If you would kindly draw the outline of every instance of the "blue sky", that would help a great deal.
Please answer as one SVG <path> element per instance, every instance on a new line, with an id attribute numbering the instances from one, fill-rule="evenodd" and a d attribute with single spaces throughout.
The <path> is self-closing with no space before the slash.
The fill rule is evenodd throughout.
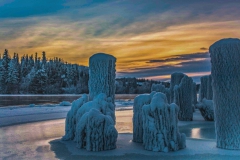
<path id="1" fill-rule="evenodd" d="M 88 58 L 93 54 L 99 52 L 103 52 L 114 55 L 117 59 L 117 77 L 128 77 L 149 78 L 161 80 L 168 80 L 170 74 L 177 71 L 186 73 L 198 81 L 200 76 L 210 73 L 210 61 L 208 51 L 209 46 L 216 41 L 222 38 L 234 37 L 239 39 L 240 35 L 239 29 L 240 23 L 240 2 L 237 0 L 177 0 L 118 0 L 114 1 L 106 0 L 84 0 L 80 1 L 76 0 L 43 0 L 39 1 L 25 0 L 0 0 L 0 50 L 3 52 L 6 47 L 11 53 L 16 52 L 21 55 L 39 53 L 43 51 L 47 52 L 47 57 L 59 57 L 69 62 L 88 65 Z"/>

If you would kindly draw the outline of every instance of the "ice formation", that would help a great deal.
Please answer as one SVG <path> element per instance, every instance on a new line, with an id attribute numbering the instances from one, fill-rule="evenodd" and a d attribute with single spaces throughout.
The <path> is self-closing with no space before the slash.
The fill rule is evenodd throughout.
<path id="1" fill-rule="evenodd" d="M 114 103 L 115 97 L 115 66 L 116 58 L 111 55 L 110 55 L 103 53 L 97 53 L 90 57 L 89 62 L 89 84 L 88 82 L 89 88 L 89 99 L 91 100 L 96 96 L 101 93 L 104 93 L 108 96 L 106 97 L 111 97 L 113 103 Z"/>
<path id="2" fill-rule="evenodd" d="M 181 80 L 184 76 L 185 74 L 177 72 L 171 74 L 170 90 L 170 102 L 169 103 L 175 102 L 174 101 L 174 89 L 175 85 L 179 85 L 181 81 Z"/>
<path id="3" fill-rule="evenodd" d="M 193 82 L 192 78 L 191 78 L 186 75 L 185 74 L 181 81 L 179 85 L 175 85 L 174 90 L 174 103 L 179 106 L 180 109 L 178 115 L 178 119 L 182 121 L 192 121 L 193 115 L 192 98 L 192 87 Z"/>
<path id="4" fill-rule="evenodd" d="M 198 108 L 200 110 L 201 114 L 206 121 L 213 121 L 214 119 L 214 113 L 213 104 L 213 100 L 207 100 L 205 97 L 202 101 L 197 104 L 196 103 L 196 108 Z"/>
<path id="5" fill-rule="evenodd" d="M 95 97 L 93 100 L 86 103 L 78 110 L 77 115 L 78 119 L 77 120 L 76 133 L 75 140 L 77 143 L 77 147 L 80 148 L 86 148 L 86 150 L 91 151 L 100 151 L 104 150 L 115 149 L 116 148 L 116 144 L 118 133 L 114 126 L 114 121 L 112 117 L 114 114 L 113 106 L 114 106 L 111 102 L 107 102 L 112 99 L 111 98 L 107 98 L 105 94 L 102 93 Z"/>
<path id="6" fill-rule="evenodd" d="M 62 138 L 62 140 L 73 140 L 75 136 L 76 129 L 77 117 L 76 115 L 78 110 L 82 105 L 88 101 L 88 96 L 86 94 L 82 94 L 84 95 L 80 98 L 72 102 L 72 106 L 70 110 L 67 114 L 67 116 L 65 122 L 65 134 Z"/>
<path id="7" fill-rule="evenodd" d="M 164 93 L 166 96 L 169 104 L 170 100 L 170 89 L 165 87 L 163 84 L 152 84 L 151 89 L 151 93 L 153 91 L 160 92 Z"/>
<path id="8" fill-rule="evenodd" d="M 144 105 L 142 109 L 143 115 L 143 143 L 144 147 L 146 150 L 155 151 L 159 151 L 163 152 L 174 151 L 185 148 L 186 146 L 186 138 L 185 134 L 180 134 L 178 130 L 178 117 L 177 119 L 178 111 L 179 109 L 177 105 L 173 103 L 169 105 L 167 101 L 166 95 L 162 93 L 156 93 L 153 97 L 150 104 L 148 105 Z"/>
<path id="9" fill-rule="evenodd" d="M 211 45 L 209 51 L 210 51 L 211 61 L 212 65 L 211 70 L 212 79 L 213 95 L 214 115 L 217 145 L 217 147 L 227 149 L 240 149 L 240 104 L 240 69 L 239 71 L 240 65 L 239 61 L 240 59 L 240 39 L 223 39 L 218 41 Z"/>
<path id="10" fill-rule="evenodd" d="M 193 82 L 192 87 L 192 99 L 193 111 L 195 111 L 195 106 L 197 103 L 197 87 L 195 82 Z"/>
<path id="11" fill-rule="evenodd" d="M 156 92 L 151 92 L 151 94 L 143 94 L 139 95 L 134 99 L 133 112 L 133 141 L 135 142 L 142 143 L 143 141 L 143 135 L 142 112 L 142 107 L 146 104 L 150 104 L 151 100 L 153 96 Z"/>
<path id="12" fill-rule="evenodd" d="M 212 76 L 210 75 L 206 75 L 208 76 L 202 76 L 200 80 L 201 80 L 200 90 L 199 97 L 199 102 L 201 102 L 203 98 L 205 98 L 209 100 L 212 100 L 213 95 L 212 86 Z"/>

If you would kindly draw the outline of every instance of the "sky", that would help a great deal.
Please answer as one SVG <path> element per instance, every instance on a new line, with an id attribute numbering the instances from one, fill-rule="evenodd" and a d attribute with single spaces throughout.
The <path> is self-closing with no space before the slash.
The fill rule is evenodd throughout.
<path id="1" fill-rule="evenodd" d="M 27 0 L 0 0 L 0 53 L 4 53 L 4 49 L 8 49 L 11 55 L 15 52 L 21 55 L 26 54 L 30 55 L 36 53 L 41 54 L 44 50 L 48 58 L 59 57 L 70 63 L 75 63 L 88 66 L 89 57 L 94 54 L 100 52 L 110 54 L 117 58 L 116 68 L 117 70 L 117 77 L 130 77 L 145 78 L 164 81 L 169 79 L 172 72 L 182 72 L 192 77 L 197 83 L 201 76 L 209 74 L 211 69 L 210 56 L 207 49 L 216 41 L 223 38 L 240 38 L 240 4 L 239 0 L 153 0 L 43 0 L 39 1 Z"/>

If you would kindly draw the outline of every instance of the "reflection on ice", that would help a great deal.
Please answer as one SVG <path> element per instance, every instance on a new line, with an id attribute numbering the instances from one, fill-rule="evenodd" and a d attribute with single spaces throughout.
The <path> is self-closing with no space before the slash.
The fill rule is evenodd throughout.
<path id="1" fill-rule="evenodd" d="M 180 132 L 182 132 L 186 134 L 186 137 L 197 139 L 214 139 L 216 138 L 215 131 L 214 122 L 210 123 L 207 123 L 199 125 L 200 124 L 196 125 L 190 125 L 184 126 L 179 128 Z"/>

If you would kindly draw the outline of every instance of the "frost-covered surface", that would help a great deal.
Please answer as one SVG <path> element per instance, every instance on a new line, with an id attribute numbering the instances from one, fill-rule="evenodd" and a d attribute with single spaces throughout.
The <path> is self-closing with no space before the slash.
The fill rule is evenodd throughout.
<path id="1" fill-rule="evenodd" d="M 143 94 L 139 95 L 134 99 L 133 112 L 133 141 L 136 142 L 142 143 L 143 141 L 143 130 L 142 111 L 142 107 L 146 104 L 150 104 L 151 100 L 153 96 L 156 92 L 152 91 L 151 94 Z"/>
<path id="2" fill-rule="evenodd" d="M 214 113 L 217 142 L 217 147 L 227 149 L 240 149 L 240 104 L 240 69 L 239 71 L 240 65 L 239 61 L 240 57 L 240 39 L 223 39 L 218 41 L 211 45 L 209 50 L 210 52 L 212 66 L 211 69 L 213 93 Z"/>
<path id="3" fill-rule="evenodd" d="M 173 103 L 169 105 L 165 94 L 159 92 L 159 93 L 154 94 L 150 104 L 148 105 L 144 105 L 142 111 L 143 109 L 143 144 L 145 149 L 148 150 L 155 151 L 159 152 L 159 151 L 163 152 L 174 151 L 185 148 L 186 146 L 186 139 L 185 134 L 180 134 L 178 130 L 178 113 L 179 109 L 177 105 Z"/>
<path id="4" fill-rule="evenodd" d="M 177 72 L 173 73 L 171 75 L 170 89 L 170 93 L 171 97 L 170 98 L 170 102 L 168 103 L 170 103 L 174 102 L 174 89 L 175 85 L 179 85 L 181 81 L 181 80 L 184 76 L 185 74 Z"/>
<path id="5" fill-rule="evenodd" d="M 212 76 L 210 75 L 206 75 L 208 76 L 202 76 L 200 80 L 201 80 L 200 90 L 199 97 L 199 102 L 200 102 L 205 98 L 209 100 L 212 100 L 213 96 L 212 85 Z"/>
<path id="6" fill-rule="evenodd" d="M 192 98 L 192 87 L 193 82 L 192 78 L 191 78 L 186 75 L 181 79 L 181 81 L 179 85 L 175 85 L 174 90 L 174 103 L 179 106 L 180 109 L 178 115 L 178 119 L 184 121 L 192 121 L 193 117 L 193 113 Z"/>
<path id="7" fill-rule="evenodd" d="M 205 97 L 202 101 L 197 104 L 196 103 L 196 108 L 198 108 L 200 110 L 201 114 L 206 121 L 213 121 L 214 119 L 214 111 L 213 104 L 213 100 L 207 100 Z"/>
<path id="8" fill-rule="evenodd" d="M 106 95 L 102 93 L 95 97 L 93 100 L 86 103 L 78 110 L 77 114 L 77 118 L 76 135 L 74 141 L 78 142 L 77 143 L 77 147 L 80 148 L 85 148 L 89 151 L 100 151 L 104 150 L 115 149 L 116 147 L 116 142 L 118 133 L 114 126 L 115 122 L 114 106 L 112 102 L 110 96 L 108 99 Z"/>
<path id="9" fill-rule="evenodd" d="M 107 95 L 107 97 L 111 97 L 112 98 L 112 102 L 114 103 L 115 97 L 115 66 L 116 58 L 111 55 L 106 54 L 102 53 L 97 53 L 90 57 L 89 62 L 89 84 L 88 82 L 89 88 L 89 99 L 91 100 L 96 96 L 101 93 L 103 93 Z"/>
<path id="10" fill-rule="evenodd" d="M 166 88 L 163 84 L 152 84 L 151 89 L 151 93 L 153 91 L 160 92 L 164 93 L 166 96 L 169 104 L 170 100 L 170 88 Z"/>
<path id="11" fill-rule="evenodd" d="M 77 112 L 82 105 L 88 101 L 88 96 L 86 94 L 82 94 L 84 95 L 80 98 L 72 102 L 72 106 L 70 111 L 68 112 L 65 123 L 65 134 L 62 138 L 62 140 L 73 140 L 75 136 L 76 129 L 77 117 Z"/>

